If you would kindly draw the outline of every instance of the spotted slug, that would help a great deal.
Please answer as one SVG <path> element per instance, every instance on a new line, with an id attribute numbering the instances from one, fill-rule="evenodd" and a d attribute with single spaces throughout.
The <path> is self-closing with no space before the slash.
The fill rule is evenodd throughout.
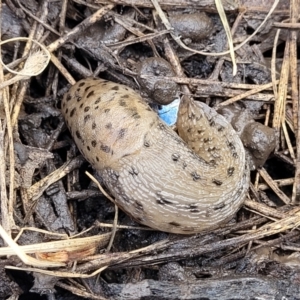
<path id="1" fill-rule="evenodd" d="M 244 148 L 239 138 L 229 123 L 221 116 L 204 104 L 199 104 L 203 110 L 203 114 L 195 113 L 196 109 L 191 109 L 190 105 L 183 105 L 180 117 L 182 134 L 191 147 L 170 128 L 160 120 L 156 113 L 144 102 L 140 95 L 126 86 L 100 79 L 86 79 L 78 81 L 64 96 L 62 102 L 62 111 L 69 129 L 80 151 L 101 177 L 104 183 L 114 197 L 117 205 L 138 222 L 158 230 L 182 234 L 191 234 L 215 227 L 231 219 L 242 204 L 248 187 L 249 176 L 246 167 Z M 196 124 L 196 131 L 191 127 Z"/>

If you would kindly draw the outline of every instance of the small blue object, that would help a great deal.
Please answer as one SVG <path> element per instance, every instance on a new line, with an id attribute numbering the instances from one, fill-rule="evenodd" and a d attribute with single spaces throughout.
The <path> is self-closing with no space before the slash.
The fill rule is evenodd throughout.
<path id="1" fill-rule="evenodd" d="M 177 115 L 179 107 L 180 99 L 178 98 L 175 100 L 167 105 L 163 105 L 159 107 L 158 112 L 159 117 L 168 125 L 171 126 L 175 124 L 177 120 Z"/>

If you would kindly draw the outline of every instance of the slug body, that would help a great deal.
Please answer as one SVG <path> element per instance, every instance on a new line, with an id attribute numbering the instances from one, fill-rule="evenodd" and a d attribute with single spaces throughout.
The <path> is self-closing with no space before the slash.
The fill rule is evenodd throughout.
<path id="1" fill-rule="evenodd" d="M 64 97 L 62 103 L 62 111 L 67 124 L 78 147 L 83 155 L 97 171 L 102 178 L 105 184 L 115 198 L 116 204 L 138 222 L 162 231 L 184 234 L 190 234 L 202 231 L 208 228 L 213 228 L 230 219 L 243 203 L 248 186 L 249 177 L 245 165 L 245 152 L 241 142 L 231 126 L 225 119 L 205 105 L 206 112 L 197 122 L 206 125 L 214 120 L 215 126 L 202 127 L 205 137 L 214 138 L 215 133 L 221 135 L 225 144 L 220 144 L 215 140 L 203 141 L 199 151 L 209 152 L 201 156 L 201 152 L 198 156 L 172 129 L 165 125 L 137 93 L 128 87 L 103 80 L 85 79 L 76 83 Z M 190 122 L 189 115 L 187 114 L 188 121 L 181 117 L 183 128 L 188 129 Z M 212 142 L 216 144 L 215 149 L 206 151 L 207 146 L 213 148 Z M 200 130 L 199 137 L 203 138 Z"/>

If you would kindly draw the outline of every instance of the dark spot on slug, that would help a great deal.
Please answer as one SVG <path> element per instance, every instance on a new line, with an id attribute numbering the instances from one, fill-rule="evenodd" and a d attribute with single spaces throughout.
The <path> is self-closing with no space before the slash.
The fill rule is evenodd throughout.
<path id="1" fill-rule="evenodd" d="M 118 138 L 120 139 L 124 137 L 125 133 L 127 130 L 126 128 L 121 128 L 118 133 Z"/>
<path id="2" fill-rule="evenodd" d="M 69 101 L 73 98 L 72 97 L 69 93 L 66 98 L 67 101 Z"/>
<path id="3" fill-rule="evenodd" d="M 188 204 L 187 206 L 186 204 L 186 209 L 197 209 L 198 207 L 198 205 L 196 204 Z"/>
<path id="4" fill-rule="evenodd" d="M 156 192 L 156 194 L 158 198 L 156 201 L 157 203 L 161 205 L 165 205 L 167 204 L 172 205 L 173 203 L 173 202 L 166 199 L 165 198 L 165 197 L 161 195 L 161 192 Z"/>
<path id="5" fill-rule="evenodd" d="M 216 210 L 219 210 L 224 208 L 225 207 L 225 203 L 223 203 L 225 202 L 221 203 L 217 205 L 212 209 Z"/>
<path id="6" fill-rule="evenodd" d="M 82 89 L 79 88 L 78 87 L 76 91 L 78 92 Z"/>
<path id="7" fill-rule="evenodd" d="M 191 132 L 191 128 L 189 127 L 187 130 L 187 132 L 191 133 L 189 132 Z"/>
<path id="8" fill-rule="evenodd" d="M 97 162 L 99 162 L 99 157 L 97 155 L 96 158 Z"/>
<path id="9" fill-rule="evenodd" d="M 132 168 L 128 171 L 130 175 L 135 176 L 139 175 L 138 174 L 138 172 L 134 167 L 130 167 Z"/>
<path id="10" fill-rule="evenodd" d="M 91 141 L 91 145 L 94 147 L 96 147 L 97 143 L 96 140 L 92 140 L 94 141 Z"/>
<path id="11" fill-rule="evenodd" d="M 119 105 L 123 107 L 126 107 L 127 105 L 125 101 L 121 99 L 120 101 L 119 99 Z"/>
<path id="12" fill-rule="evenodd" d="M 82 140 L 82 137 L 79 131 L 77 129 L 75 133 L 77 137 L 79 140 Z"/>
<path id="13" fill-rule="evenodd" d="M 201 211 L 198 209 L 191 209 L 190 212 L 193 213 L 199 213 Z"/>
<path id="14" fill-rule="evenodd" d="M 105 145 L 101 145 L 100 148 L 103 152 L 108 153 L 112 150 L 111 149 L 109 146 Z"/>
<path id="15" fill-rule="evenodd" d="M 126 94 L 122 96 L 121 95 L 121 99 L 128 99 L 130 97 L 128 96 L 130 95 Z"/>
<path id="16" fill-rule="evenodd" d="M 85 88 L 85 92 L 86 92 L 93 86 L 90 85 Z"/>
<path id="17" fill-rule="evenodd" d="M 64 108 L 66 104 L 65 102 L 62 102 L 62 108 Z"/>
<path id="18" fill-rule="evenodd" d="M 173 161 L 175 161 L 175 162 L 179 160 L 180 156 L 179 154 L 175 153 L 174 152 L 171 156 Z"/>
<path id="19" fill-rule="evenodd" d="M 227 174 L 228 176 L 232 176 L 234 173 L 235 168 L 233 167 L 229 167 L 227 170 Z"/>
<path id="20" fill-rule="evenodd" d="M 101 97 L 99 97 L 95 102 L 94 104 L 97 104 L 101 102 Z"/>
<path id="21" fill-rule="evenodd" d="M 209 161 L 209 165 L 213 167 L 215 167 L 217 164 L 216 160 L 212 159 Z"/>
<path id="22" fill-rule="evenodd" d="M 96 106 L 95 109 L 96 110 L 100 107 L 98 106 Z"/>
<path id="23" fill-rule="evenodd" d="M 89 114 L 85 116 L 84 117 L 84 123 L 86 123 L 91 117 L 91 115 Z"/>
<path id="24" fill-rule="evenodd" d="M 73 108 L 70 113 L 70 117 L 74 117 L 73 116 L 76 111 L 76 108 Z"/>
<path id="25" fill-rule="evenodd" d="M 205 131 L 203 130 L 197 130 L 198 135 L 199 134 L 201 134 Z"/>
<path id="26" fill-rule="evenodd" d="M 69 110 L 68 107 L 65 112 L 67 114 Z"/>
<path id="27" fill-rule="evenodd" d="M 194 119 L 195 118 L 195 114 L 193 113 L 192 113 L 188 115 L 189 120 L 190 119 Z"/>
<path id="28" fill-rule="evenodd" d="M 104 112 L 107 113 L 111 110 L 109 109 L 105 109 Z M 96 109 L 96 108 L 95 107 L 95 109 Z"/>
<path id="29" fill-rule="evenodd" d="M 212 127 L 214 127 L 216 125 L 214 119 L 210 119 L 209 121 L 209 125 Z"/>
<path id="30" fill-rule="evenodd" d="M 110 89 L 113 90 L 118 91 L 119 90 L 119 86 L 115 86 L 112 88 Z"/>
<path id="31" fill-rule="evenodd" d="M 84 103 L 81 103 L 80 108 L 82 108 Z"/>
<path id="32" fill-rule="evenodd" d="M 114 170 L 110 170 L 109 175 L 109 176 L 113 181 L 117 181 L 119 177 L 119 174 L 115 171 Z"/>
<path id="33" fill-rule="evenodd" d="M 200 175 L 195 171 L 191 173 L 191 175 L 194 181 L 196 181 L 200 179 Z"/>
<path id="34" fill-rule="evenodd" d="M 227 142 L 227 147 L 228 145 L 229 149 L 233 151 L 234 149 L 235 151 L 235 147 L 233 143 L 231 142 Z"/>
<path id="35" fill-rule="evenodd" d="M 203 141 L 205 143 L 209 142 L 211 140 L 208 138 L 204 138 Z"/>
<path id="36" fill-rule="evenodd" d="M 81 82 L 79 85 L 79 87 L 81 87 L 85 85 L 85 82 Z"/>
<path id="37" fill-rule="evenodd" d="M 234 152 L 233 151 L 232 156 L 236 159 L 239 157 L 237 153 L 238 152 Z"/>
<path id="38" fill-rule="evenodd" d="M 164 205 L 168 204 L 171 205 L 174 203 L 161 197 L 160 198 L 156 200 L 157 204 Z"/>
<path id="39" fill-rule="evenodd" d="M 167 129 L 166 128 L 166 127 L 163 123 L 159 122 L 158 125 L 158 129 L 163 130 Z"/>
<path id="40" fill-rule="evenodd" d="M 143 206 L 140 202 L 136 201 L 134 203 L 135 208 L 140 211 L 144 211 L 144 210 Z"/>
<path id="41" fill-rule="evenodd" d="M 219 126 L 217 130 L 219 131 L 217 132 L 222 132 L 225 128 L 226 127 L 220 126 Z"/>
<path id="42" fill-rule="evenodd" d="M 180 223 L 174 222 L 169 222 L 169 225 L 177 227 L 180 227 L 182 225 Z"/>
<path id="43" fill-rule="evenodd" d="M 106 129 L 111 129 L 112 127 L 112 123 L 107 123 L 105 126 Z"/>
<path id="44" fill-rule="evenodd" d="M 97 123 L 93 122 L 92 127 L 92 129 L 95 129 L 96 128 L 96 124 Z"/>
<path id="45" fill-rule="evenodd" d="M 80 102 L 82 99 L 82 97 L 77 97 L 77 102 Z"/>
<path id="46" fill-rule="evenodd" d="M 148 148 L 149 146 L 150 148 L 150 143 L 148 141 L 144 141 L 144 146 Z"/>
<path id="47" fill-rule="evenodd" d="M 142 117 L 137 113 L 135 113 L 131 116 L 135 119 L 139 119 Z"/>
<path id="48" fill-rule="evenodd" d="M 86 97 L 87 98 L 88 98 L 93 95 L 94 95 L 94 90 L 90 92 L 89 92 Z"/>
<path id="49" fill-rule="evenodd" d="M 88 146 L 87 145 L 87 150 L 90 151 L 90 147 Z"/>
<path id="50" fill-rule="evenodd" d="M 88 112 L 90 109 L 89 105 L 88 107 L 87 105 L 84 109 L 84 112 Z"/>
<path id="51" fill-rule="evenodd" d="M 212 181 L 215 185 L 220 186 L 224 183 L 223 182 L 219 180 L 215 179 L 212 180 Z"/>

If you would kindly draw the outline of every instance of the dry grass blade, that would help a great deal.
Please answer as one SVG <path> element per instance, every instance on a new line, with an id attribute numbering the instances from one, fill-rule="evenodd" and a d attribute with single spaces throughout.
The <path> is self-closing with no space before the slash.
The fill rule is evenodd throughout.
<path id="1" fill-rule="evenodd" d="M 118 208 L 116 204 L 115 206 L 115 214 L 113 226 L 112 232 L 109 244 L 107 248 L 107 251 L 110 251 L 111 248 L 114 240 L 117 229 L 118 213 Z M 102 193 L 104 195 L 113 203 L 115 203 L 114 199 L 107 194 L 100 184 L 89 172 L 85 172 L 88 177 L 97 185 L 99 189 Z"/>
<path id="2" fill-rule="evenodd" d="M 21 246 L 17 245 L 20 250 L 25 253 L 34 253 L 38 252 L 41 253 L 45 253 L 56 252 L 65 250 L 66 251 L 74 251 L 83 249 L 84 247 L 97 245 L 97 246 L 101 247 L 107 244 L 111 236 L 111 232 L 106 234 L 98 235 L 89 237 L 69 239 L 35 244 Z M 9 247 L 0 247 L 0 256 L 10 255 L 14 255 L 16 253 Z"/>
<path id="3" fill-rule="evenodd" d="M 22 249 L 19 245 L 17 245 L 5 231 L 1 225 L 0 226 L 0 234 L 4 241 L 9 245 L 9 249 L 10 249 L 12 253 L 10 254 L 14 254 L 16 255 L 21 259 L 24 264 L 32 266 L 44 268 L 51 267 L 61 267 L 66 265 L 64 263 L 56 262 L 52 262 L 40 260 L 34 258 L 27 255 Z"/>
<path id="4" fill-rule="evenodd" d="M 289 54 L 290 50 L 289 43 L 289 39 L 287 39 L 286 45 L 284 53 L 284 57 L 282 65 L 280 79 L 278 89 L 278 96 L 275 102 L 274 109 L 273 128 L 279 131 L 281 125 L 285 120 L 285 108 L 286 104 L 287 88 L 289 72 Z"/>
<path id="5" fill-rule="evenodd" d="M 230 55 L 232 60 L 233 68 L 233 76 L 235 76 L 237 72 L 237 66 L 236 62 L 235 57 L 233 46 L 233 42 L 231 33 L 230 29 L 226 16 L 221 0 L 215 0 L 216 7 L 217 9 L 222 23 L 227 36 L 229 49 Z"/>

